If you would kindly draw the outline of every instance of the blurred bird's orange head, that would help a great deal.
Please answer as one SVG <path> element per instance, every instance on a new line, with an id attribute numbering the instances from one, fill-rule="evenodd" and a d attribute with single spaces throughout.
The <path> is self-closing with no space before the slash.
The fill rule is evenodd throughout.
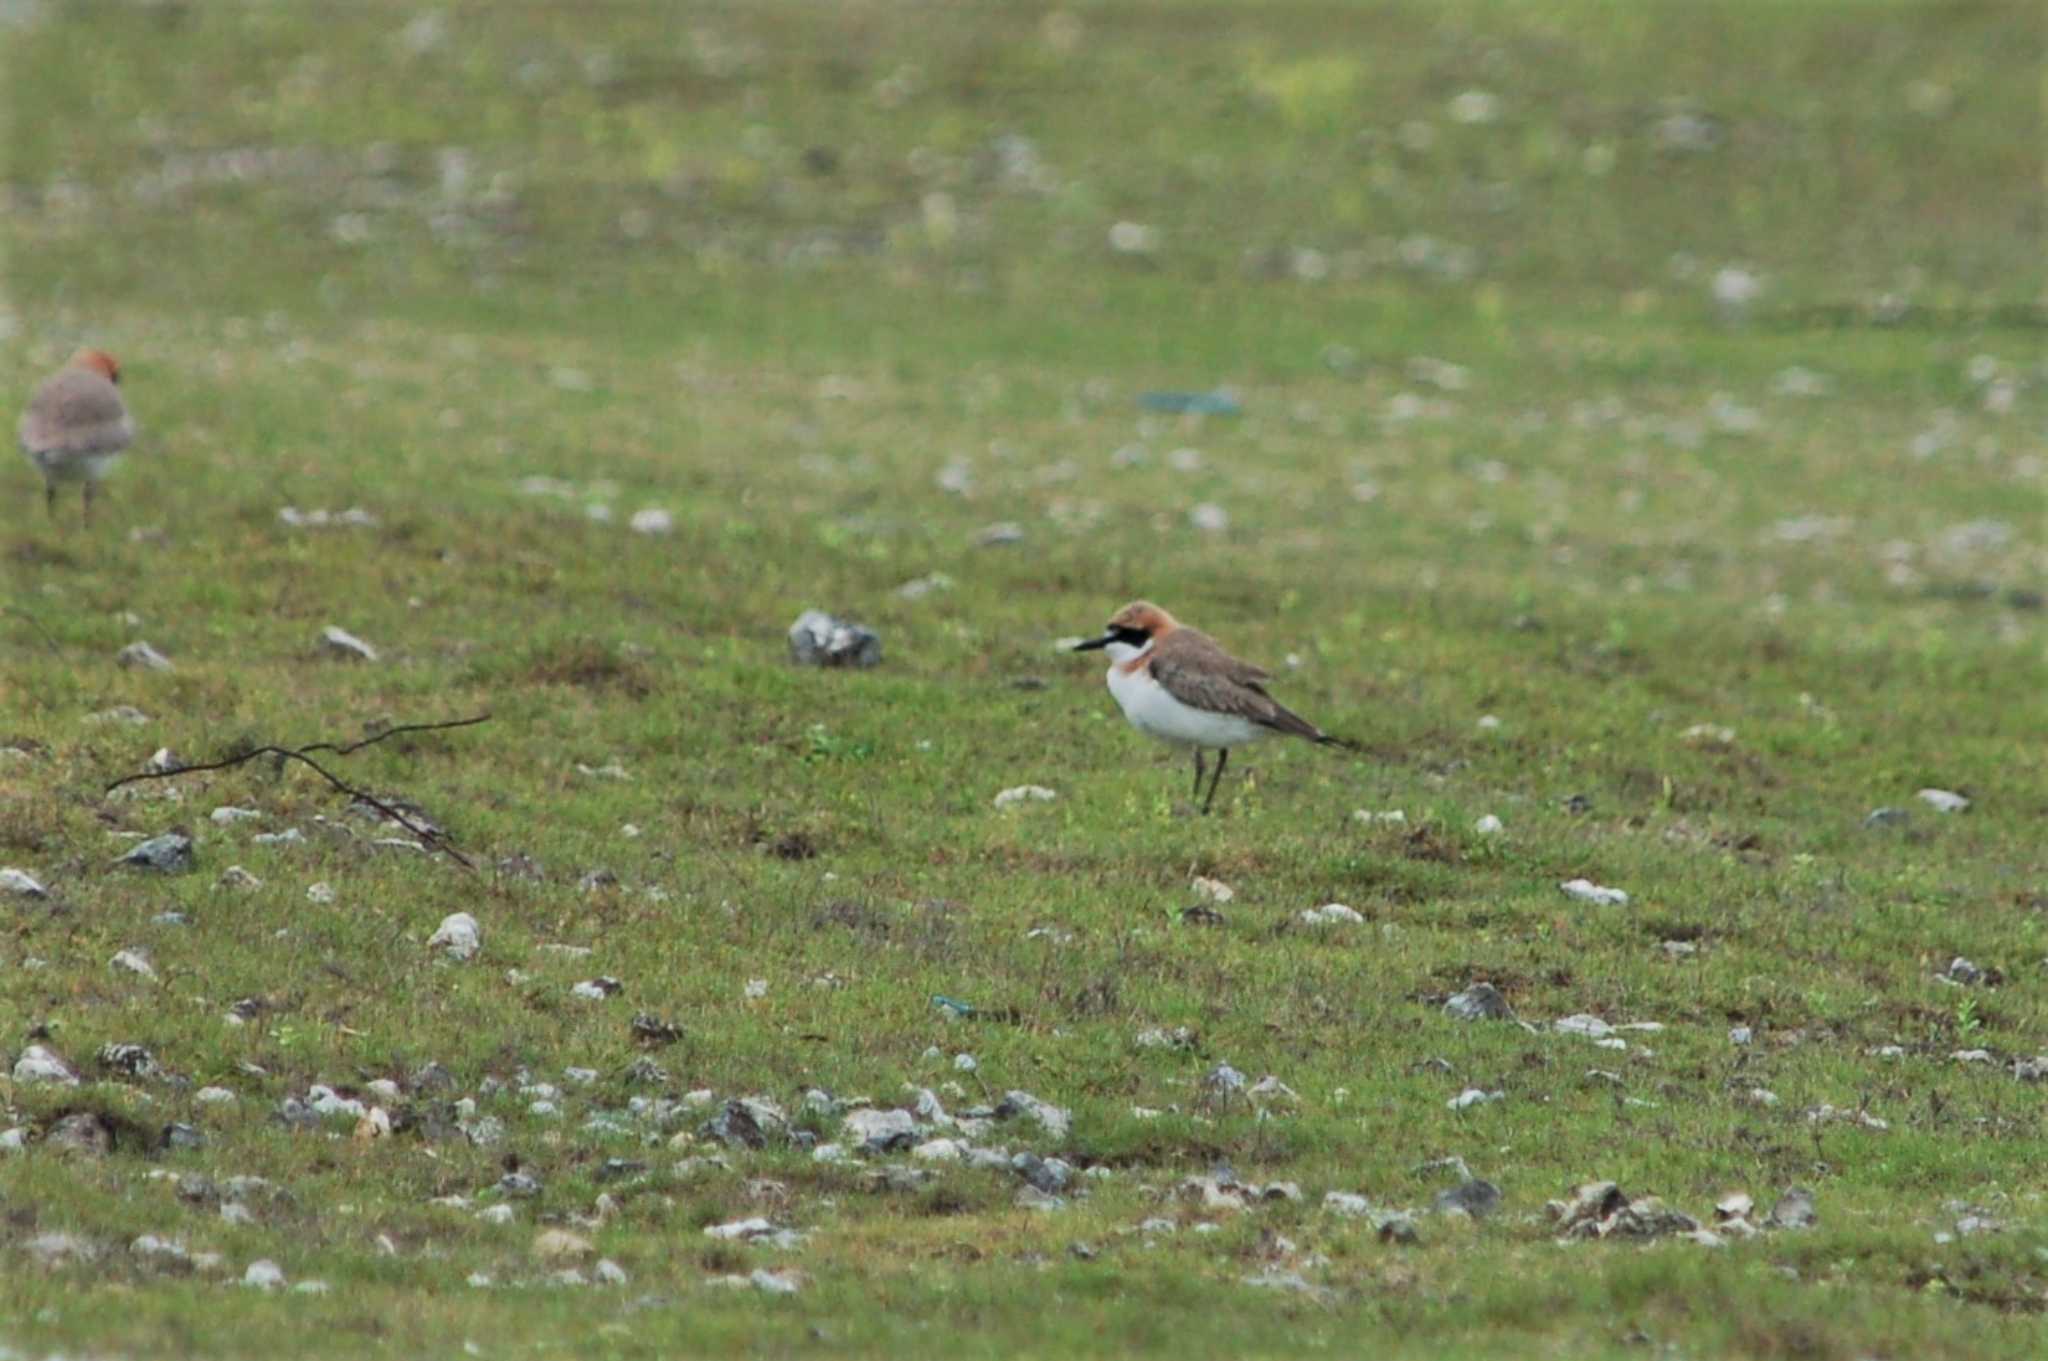
<path id="1" fill-rule="evenodd" d="M 94 348 L 85 348 L 78 351 L 71 360 L 71 366 L 98 372 L 111 382 L 118 384 L 120 380 L 120 367 L 116 359 L 106 351 Z"/>

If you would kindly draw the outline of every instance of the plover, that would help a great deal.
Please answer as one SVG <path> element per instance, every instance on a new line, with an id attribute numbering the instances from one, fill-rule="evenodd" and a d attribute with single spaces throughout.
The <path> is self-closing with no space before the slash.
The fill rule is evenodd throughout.
<path id="1" fill-rule="evenodd" d="M 1113 614 L 1103 636 L 1076 644 L 1074 651 L 1105 649 L 1112 659 L 1107 685 L 1129 722 L 1141 732 L 1171 744 L 1193 748 L 1195 760 L 1195 797 L 1200 798 L 1205 771 L 1204 749 L 1216 749 L 1219 754 L 1201 812 L 1209 813 L 1231 749 L 1276 734 L 1295 735 L 1320 745 L 1356 750 L 1356 744 L 1328 734 L 1274 700 L 1265 689 L 1270 673 L 1230 655 L 1207 634 L 1178 623 L 1171 614 L 1149 602 L 1136 600 Z"/>
<path id="2" fill-rule="evenodd" d="M 120 369 L 114 357 L 98 349 L 81 349 L 67 367 L 45 381 L 34 394 L 17 427 L 21 450 L 46 478 L 46 506 L 54 519 L 59 482 L 83 482 L 84 520 L 89 525 L 96 485 L 134 439 L 134 427 L 119 389 Z"/>

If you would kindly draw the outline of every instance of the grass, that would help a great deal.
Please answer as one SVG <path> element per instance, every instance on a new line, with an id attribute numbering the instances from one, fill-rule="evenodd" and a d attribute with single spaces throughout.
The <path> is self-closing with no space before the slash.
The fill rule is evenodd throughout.
<path id="1" fill-rule="evenodd" d="M 48 899 L 8 898 L 0 986 L 6 1067 L 38 1034 L 84 1073 L 79 1088 L 0 1081 L 0 1123 L 28 1141 L 0 1159 L 0 1345 L 29 1355 L 530 1354 L 1256 1354 L 2033 1357 L 2044 1340 L 2043 1093 L 2010 1066 L 2048 1048 L 2041 601 L 2044 505 L 2039 25 L 2022 5 L 1607 5 L 1527 5 L 639 6 L 20 5 L 8 13 L 0 381 L 20 394 L 79 342 L 115 351 L 145 435 L 88 530 L 45 522 L 19 465 L 0 636 L 0 858 L 49 884 Z M 858 1095 L 907 1104 L 910 1083 L 959 1110 L 1018 1088 L 1073 1110 L 1064 1141 L 1006 1122 L 983 1140 L 1107 1170 L 1056 1212 L 1018 1208 L 1012 1175 L 948 1166 L 924 1189 L 875 1191 L 870 1167 L 777 1147 L 690 1167 L 705 1112 L 590 1127 L 636 1097 Z M 1278 693 L 1367 755 L 1272 745 L 1238 755 L 1211 819 L 1188 817 L 1186 766 L 1122 724 L 1093 660 L 1057 652 L 1134 594 L 1153 597 L 1279 671 Z M 483 868 L 376 848 L 317 777 L 260 763 L 103 793 L 164 746 L 186 759 L 485 711 L 488 725 L 369 746 L 335 768 L 425 808 Z M 1596 1178 L 1705 1217 L 1722 1192 L 1813 1188 L 1820 1224 L 1728 1245 L 1557 1243 L 1542 1204 Z M 1408 1248 L 1321 1207 L 1326 1190 L 1426 1211 L 1455 1155 L 1505 1194 L 1481 1223 L 1423 1214 Z M 1665 1026 L 1615 1054 L 1573 1037 L 1448 1019 L 1440 1001 L 1483 978 L 1535 1023 L 1578 1012 Z M 793 669 L 782 633 L 810 605 L 861 617 L 886 640 L 873 672 Z M 402 1131 L 374 1140 L 271 1118 L 316 1082 L 359 1093 L 396 1080 Z M 554 1287 L 535 1234 L 577 1225 L 626 1286 Z M 1210 1212 L 1174 1190 L 1218 1161 L 1305 1199 Z M 196 833 L 199 870 L 158 879 L 111 868 L 124 834 Z M 161 1174 L 268 1177 L 238 1225 Z M 1137 393 L 1225 384 L 1241 418 L 1147 415 Z M 701 1228 L 758 1213 L 811 1234 L 795 1253 L 705 1238 Z M 680 1024 L 658 1085 L 629 1082 L 640 1011 Z M 1221 1061 L 1296 1092 L 1261 1109 L 1202 1090 Z M 66 1156 L 43 1136 L 81 1109 L 108 1120 L 112 1152 Z M 482 922 L 482 956 L 456 965 L 424 942 L 456 910 Z M 475 1216 L 513 1162 L 544 1182 L 502 1225 Z M 143 1043 L 173 1078 L 131 1080 L 94 1062 L 110 1042 Z M 181 1275 L 127 1250 L 148 1232 L 222 1259 Z M 494 1145 L 438 1135 L 461 1096 L 505 1124 Z M 1233 886 L 1220 929 L 1183 924 L 1197 875 Z M 268 1294 L 231 1284 L 263 1257 L 328 1294 Z M 789 1263 L 807 1275 L 794 1297 L 706 1284 Z M 94 1262 L 45 1267 L 29 1245 L 56 1232 L 100 1248 Z M 1576 904 L 1556 884 L 1580 875 L 1630 891 L 1626 907 Z M 289 527 L 284 508 L 369 511 L 373 526 Z M 1739 316 L 1710 296 L 1730 267 L 1763 284 Z M 371 641 L 375 664 L 323 656 L 328 623 Z M 137 637 L 174 660 L 168 674 L 115 666 Z M 1365 922 L 1316 931 L 1293 915 L 1333 900 Z M 1975 988 L 1935 978 L 1959 954 L 1997 972 Z M 204 1148 L 152 1151 L 170 1121 L 198 1127 Z M 1030 782 L 1059 797 L 998 812 L 996 792 Z M 1153 229 L 1150 252 L 1111 250 L 1117 222 Z M 1931 785 L 1973 800 L 1945 817 L 1913 797 Z M 108 966 L 123 948 L 148 951 L 156 982 Z M 1141 1031 L 1181 1026 L 1192 1049 L 1145 1047 Z M 1490 122 L 1451 113 L 1469 91 L 1494 95 Z M 569 992 L 598 973 L 625 985 L 601 1002 Z M 1243 1284 L 1296 1270 L 1316 1295 Z M 1888 1124 L 1811 1121 L 1825 1104 Z"/>

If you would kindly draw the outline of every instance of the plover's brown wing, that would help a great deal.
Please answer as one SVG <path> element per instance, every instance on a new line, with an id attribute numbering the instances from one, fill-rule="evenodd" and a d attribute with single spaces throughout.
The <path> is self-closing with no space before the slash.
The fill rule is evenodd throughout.
<path id="1" fill-rule="evenodd" d="M 70 368 L 47 381 L 34 395 L 20 422 L 19 435 L 23 448 L 33 454 L 65 456 L 116 453 L 128 447 L 134 430 L 118 388 L 99 373 Z"/>
<path id="2" fill-rule="evenodd" d="M 1263 727 L 1317 741 L 1323 738 L 1321 730 L 1274 700 L 1263 689 L 1269 673 L 1231 656 L 1206 635 L 1192 629 L 1177 629 L 1153 647 L 1149 670 L 1156 681 L 1174 698 L 1193 708 L 1240 717 Z"/>

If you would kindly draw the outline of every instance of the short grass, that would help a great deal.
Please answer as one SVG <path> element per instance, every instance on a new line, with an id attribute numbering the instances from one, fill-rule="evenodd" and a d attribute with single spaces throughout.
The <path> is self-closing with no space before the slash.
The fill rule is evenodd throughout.
<path id="1" fill-rule="evenodd" d="M 2047 574 L 2039 14 L 2020 4 L 902 5 L 29 3 L 6 5 L 4 390 L 19 393 L 81 341 L 119 353 L 145 436 L 90 529 L 43 522 L 33 473 L 15 466 L 0 631 L 0 857 L 48 883 L 49 899 L 7 898 L 0 1003 L 7 1065 L 38 1034 L 85 1073 L 80 1088 L 0 1083 L 26 1151 L 0 1155 L 0 1349 L 94 1355 L 1256 1354 L 2032 1357 L 2044 1349 L 2043 1091 L 2010 1066 L 2048 1047 L 2042 583 Z M 1013 1177 L 953 1167 L 904 1194 L 784 1148 L 678 1169 L 704 1143 L 585 1124 L 641 1095 L 906 1097 L 906 1083 L 961 1109 L 1014 1088 L 1073 1109 L 1063 1144 L 1005 1126 L 989 1139 L 1107 1170 L 1060 1211 L 1018 1208 Z M 1238 755 L 1212 818 L 1189 817 L 1186 766 L 1124 727 L 1091 660 L 1055 650 L 1142 593 L 1276 667 L 1282 697 L 1366 747 L 1361 759 L 1279 744 Z M 480 868 L 373 848 L 315 776 L 262 763 L 104 794 L 166 745 L 185 760 L 487 711 L 488 725 L 371 746 L 335 767 L 428 810 Z M 1727 1246 L 1556 1243 L 1542 1204 L 1593 1178 L 1705 1215 L 1721 1192 L 1813 1188 L 1821 1223 Z M 1425 1211 L 1454 1155 L 1505 1193 L 1482 1223 L 1425 1215 L 1405 1248 L 1321 1208 L 1327 1190 Z M 397 1079 L 417 1126 L 371 1142 L 272 1120 L 286 1096 Z M 1664 1025 L 1626 1050 L 1441 1015 L 1443 997 L 1484 978 L 1533 1023 L 1577 1012 Z M 876 671 L 795 670 L 782 633 L 808 605 L 863 618 L 886 639 Z M 534 1235 L 589 1215 L 603 1192 L 617 1212 L 587 1233 L 627 1286 L 552 1286 Z M 1305 1199 L 1207 1212 L 1172 1189 L 1220 1161 Z M 195 832 L 198 872 L 165 880 L 110 868 L 128 833 Z M 163 1173 L 271 1178 L 244 1225 L 180 1201 Z M 679 1023 L 665 1086 L 629 1086 L 639 1011 Z M 794 1254 L 711 1241 L 701 1227 L 758 1212 L 811 1235 Z M 60 1155 L 41 1135 L 76 1110 L 107 1114 L 120 1136 L 107 1156 Z M 434 1137 L 437 1103 L 468 1094 L 507 1128 L 494 1147 Z M 1138 393 L 1225 384 L 1241 417 L 1147 414 Z M 545 1183 L 504 1225 L 429 1200 L 488 1203 L 509 1161 Z M 223 1255 L 219 1268 L 165 1275 L 126 1249 L 143 1232 Z M 794 1297 L 711 1288 L 710 1278 L 792 1262 L 808 1279 Z M 424 941 L 455 910 L 483 923 L 482 957 L 450 965 Z M 178 1080 L 132 1081 L 94 1063 L 108 1042 L 143 1043 Z M 1223 1061 L 1298 1098 L 1214 1101 L 1200 1079 Z M 259 1256 L 329 1294 L 266 1294 L 231 1284 Z M 44 1268 L 26 1245 L 55 1232 L 101 1247 L 97 1262 Z M 1184 923 L 1197 875 L 1234 887 L 1219 928 Z M 283 506 L 370 512 L 375 526 L 289 527 Z M 1576 904 L 1556 886 L 1581 875 L 1631 892 L 1626 907 Z M 323 657 L 328 623 L 371 641 L 375 664 Z M 173 658 L 169 674 L 115 666 L 137 637 Z M 1309 930 L 1294 914 L 1333 900 L 1364 924 Z M 1759 281 L 1751 306 L 1715 305 L 1722 270 Z M 555 1117 L 530 1115 L 521 1080 L 564 1087 Z M 170 1121 L 201 1129 L 204 1148 L 149 1151 Z M 1973 988 L 1935 978 L 1959 954 L 1996 973 Z M 1058 798 L 999 812 L 994 795 L 1024 783 Z M 1181 1025 L 1192 1050 L 1141 1047 L 1141 1030 Z M 108 966 L 127 947 L 150 954 L 155 983 Z M 1931 785 L 1970 796 L 1954 816 L 1915 801 Z M 646 1161 L 640 1180 L 600 1182 L 609 1157 Z M 599 972 L 625 985 L 602 1002 L 569 991 Z M 1277 1269 L 1320 1293 L 1245 1285 Z M 1823 1104 L 1885 1121 L 1814 1123 Z M 456 1090 L 409 1086 L 433 1060 Z"/>

